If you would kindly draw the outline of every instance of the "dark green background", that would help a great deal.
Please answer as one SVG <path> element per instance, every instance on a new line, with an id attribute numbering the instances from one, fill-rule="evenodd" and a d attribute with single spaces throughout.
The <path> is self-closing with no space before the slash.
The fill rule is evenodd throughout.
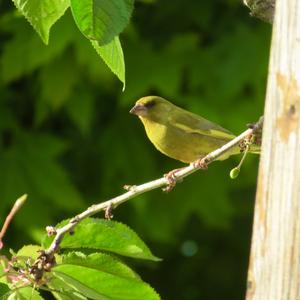
<path id="1" fill-rule="evenodd" d="M 25 244 L 38 243 L 45 227 L 77 213 L 92 203 L 104 201 L 123 192 L 123 184 L 138 184 L 157 178 L 173 168 L 182 167 L 181 163 L 172 160 L 157 152 L 146 137 L 140 121 L 127 112 L 139 97 L 151 94 L 160 95 L 237 133 L 245 129 L 245 124 L 254 121 L 262 114 L 265 89 L 270 38 L 270 26 L 250 17 L 247 9 L 237 0 L 186 1 L 180 0 L 158 0 L 154 1 L 138 1 L 130 24 L 121 36 L 126 66 L 126 91 L 122 92 L 122 86 L 100 59 L 89 43 L 76 28 L 69 12 L 52 28 L 49 47 L 43 45 L 38 36 L 24 18 L 16 14 L 12 4 L 7 1 L 0 1 L 0 219 L 1 223 L 16 198 L 25 192 L 29 194 L 28 202 L 18 214 L 5 239 L 6 252 L 10 246 L 16 250 Z M 153 191 L 129 201 L 114 211 L 114 218 L 127 224 L 139 234 L 157 256 L 164 258 L 160 263 L 127 262 L 166 299 L 195 300 L 244 299 L 258 161 L 256 156 L 249 156 L 237 180 L 229 179 L 229 171 L 238 163 L 239 157 L 212 164 L 207 171 L 201 171 L 187 178 L 169 194 Z"/>

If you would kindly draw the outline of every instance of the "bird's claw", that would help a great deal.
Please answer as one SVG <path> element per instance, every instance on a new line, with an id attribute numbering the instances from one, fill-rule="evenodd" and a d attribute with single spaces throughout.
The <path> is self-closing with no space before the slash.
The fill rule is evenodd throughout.
<path id="1" fill-rule="evenodd" d="M 253 136 L 253 141 L 252 143 L 257 145 L 260 146 L 261 146 L 262 138 L 262 132 L 264 119 L 264 115 L 263 117 L 262 115 L 258 121 L 259 122 L 247 124 L 247 127 L 253 130 L 253 132 L 251 136 Z M 249 138 L 248 140 L 250 140 Z"/>
<path id="2" fill-rule="evenodd" d="M 169 192 L 175 187 L 177 182 L 181 181 L 182 179 L 177 177 L 176 174 L 180 169 L 176 169 L 171 171 L 168 173 L 163 175 L 168 182 L 167 186 L 162 189 L 165 192 Z"/>
<path id="3" fill-rule="evenodd" d="M 105 212 L 105 219 L 107 220 L 111 220 L 113 218 L 113 214 L 112 211 L 113 213 L 113 208 L 114 208 L 112 203 L 111 203 L 106 207 Z"/>
<path id="4" fill-rule="evenodd" d="M 208 169 L 208 163 L 202 158 L 201 158 L 197 160 L 192 163 L 192 166 L 196 169 L 200 169 L 204 170 Z"/>

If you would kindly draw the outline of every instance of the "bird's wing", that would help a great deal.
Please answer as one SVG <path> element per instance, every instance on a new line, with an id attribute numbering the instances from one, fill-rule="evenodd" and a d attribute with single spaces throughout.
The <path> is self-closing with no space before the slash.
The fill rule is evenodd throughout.
<path id="1" fill-rule="evenodd" d="M 169 124 L 188 133 L 197 133 L 202 135 L 211 136 L 217 138 L 226 139 L 230 140 L 234 138 L 234 134 L 218 125 L 199 116 L 193 113 L 191 113 L 182 109 L 178 108 L 179 110 L 169 115 Z"/>

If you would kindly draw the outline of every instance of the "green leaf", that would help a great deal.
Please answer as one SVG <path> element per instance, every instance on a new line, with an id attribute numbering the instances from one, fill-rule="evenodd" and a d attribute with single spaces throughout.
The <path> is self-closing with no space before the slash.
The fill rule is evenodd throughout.
<path id="1" fill-rule="evenodd" d="M 55 278 L 61 281 L 67 290 L 72 290 L 78 293 L 83 296 L 90 298 L 88 299 L 105 300 L 110 300 L 110 299 L 99 293 L 95 290 L 95 286 L 90 287 L 87 283 L 80 280 L 77 280 L 72 277 L 58 271 L 57 272 L 53 271 L 54 278 Z M 82 274 L 80 267 L 76 269 L 76 266 L 68 268 L 67 264 L 66 266 L 62 267 L 57 267 L 58 270 L 61 268 L 64 272 L 68 273 L 68 271 L 71 273 L 76 272 L 80 277 L 91 277 L 92 274 L 87 272 Z M 76 274 L 74 274 L 75 276 L 76 278 Z M 84 278 L 80 278 L 82 279 L 84 280 Z M 94 285 L 96 284 L 98 283 L 94 283 Z"/>
<path id="2" fill-rule="evenodd" d="M 53 269 L 53 273 L 55 277 L 63 281 L 68 287 L 72 287 L 85 296 L 94 299 L 136 300 L 145 299 L 153 300 L 160 299 L 156 292 L 147 284 L 143 282 L 127 267 L 118 261 L 107 255 L 97 253 L 86 256 L 79 253 L 72 253 L 64 258 L 62 263 L 54 268 Z"/>
<path id="3" fill-rule="evenodd" d="M 120 34 L 128 23 L 133 9 L 134 0 L 71 0 L 71 8 L 76 23 L 81 32 L 89 39 L 96 40 L 102 45 L 111 42 L 114 37 Z"/>
<path id="4" fill-rule="evenodd" d="M 25 17 L 38 33 L 45 44 L 48 44 L 50 30 L 53 24 L 64 14 L 66 10 L 70 5 L 69 0 L 42 0 L 44 1 L 38 0 L 12 0 L 18 9 Z"/>
<path id="5" fill-rule="evenodd" d="M 53 289 L 52 293 L 57 300 L 88 300 L 87 298 L 80 293 L 75 290 L 71 287 L 69 287 L 61 280 L 57 278 L 53 277 L 51 281 L 51 284 L 48 284 L 49 288 L 54 287 L 52 286 L 57 286 L 58 283 L 60 283 L 60 289 L 57 291 L 56 291 L 52 288 Z"/>
<path id="6" fill-rule="evenodd" d="M 1 300 L 7 299 L 8 300 L 39 300 L 43 299 L 37 291 L 32 287 L 25 287 L 23 288 L 19 288 L 13 291 L 7 295 L 8 296 L 2 299 L 1 297 Z"/>
<path id="7" fill-rule="evenodd" d="M 96 51 L 104 61 L 111 70 L 120 80 L 123 84 L 123 91 L 125 88 L 125 68 L 124 57 L 122 47 L 118 36 L 116 36 L 110 43 L 102 46 L 100 44 L 98 41 L 91 41 L 92 44 Z"/>
<path id="8" fill-rule="evenodd" d="M 57 300 L 86 300 L 88 299 L 79 292 L 73 288 L 73 286 L 66 285 L 65 282 L 58 278 L 54 276 L 52 276 L 50 281 L 47 283 L 47 287 L 52 291 L 52 293 Z"/>
<path id="9" fill-rule="evenodd" d="M 160 259 L 153 255 L 149 249 L 136 233 L 124 224 L 108 220 L 88 218 L 77 225 L 75 229 L 75 234 L 65 236 L 61 244 L 61 248 L 70 248 L 74 249 L 79 248 L 89 248 L 107 251 L 126 256 L 142 259 L 157 261 Z M 50 244 L 52 239 L 46 236 L 44 240 L 43 246 L 47 248 Z M 56 226 L 60 227 L 67 222 L 65 221 Z"/>
<path id="10" fill-rule="evenodd" d="M 0 283 L 1 281 L 1 277 L 6 274 L 6 269 L 9 263 L 9 262 L 6 256 L 2 255 L 0 255 Z"/>
<path id="11" fill-rule="evenodd" d="M 0 283 L 0 300 L 4 300 L 4 298 L 5 300 L 4 295 L 10 291 L 8 285 L 4 284 L 5 283 Z"/>
<path id="12" fill-rule="evenodd" d="M 62 256 L 62 262 L 58 266 L 53 269 L 54 273 L 58 267 L 62 265 L 75 266 L 80 266 L 93 269 L 105 274 L 109 274 L 114 276 L 114 278 L 123 278 L 142 282 L 139 276 L 127 266 L 117 259 L 107 254 L 101 253 L 94 253 L 86 256 L 85 254 L 78 252 L 71 252 L 66 255 Z M 82 296 L 78 293 L 82 290 L 72 285 L 66 285 L 64 281 L 57 277 L 54 277 L 48 286 L 53 289 L 57 291 L 61 291 L 61 293 L 54 293 L 57 298 L 60 299 L 72 300 L 75 299 L 82 299 Z M 89 293 L 84 296 L 91 296 Z"/>
<path id="13" fill-rule="evenodd" d="M 38 251 L 41 250 L 41 246 L 35 245 L 24 245 L 16 254 L 16 256 L 29 257 L 30 257 L 34 260 L 37 259 L 38 255 L 39 255 Z"/>
<path id="14" fill-rule="evenodd" d="M 68 292 L 64 291 L 63 293 L 59 292 L 57 292 L 53 291 L 52 294 L 54 295 L 55 299 L 60 300 L 89 300 L 84 296 L 83 296 L 79 293 L 76 291 L 72 289 L 69 290 L 72 290 Z M 62 282 L 62 284 L 65 288 L 67 286 Z"/>
<path id="15" fill-rule="evenodd" d="M 104 253 L 93 253 L 89 255 L 86 255 L 80 252 L 71 252 L 66 255 L 63 255 L 61 264 L 78 265 L 88 267 L 93 267 L 93 268 L 106 273 L 112 274 L 119 277 L 138 280 L 139 281 L 141 280 L 139 276 L 132 270 L 116 258 Z"/>

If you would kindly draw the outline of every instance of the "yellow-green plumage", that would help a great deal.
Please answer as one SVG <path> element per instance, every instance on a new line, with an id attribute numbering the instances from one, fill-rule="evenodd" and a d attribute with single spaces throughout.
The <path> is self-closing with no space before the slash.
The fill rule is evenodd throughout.
<path id="1" fill-rule="evenodd" d="M 186 163 L 190 163 L 204 156 L 210 152 L 222 146 L 235 137 L 232 133 L 218 125 L 183 109 L 160 97 L 154 96 L 148 96 L 138 100 L 130 112 L 139 116 L 145 128 L 148 137 L 157 149 L 167 156 Z M 224 159 L 231 155 L 240 153 L 239 147 L 235 147 L 219 159 Z"/>

